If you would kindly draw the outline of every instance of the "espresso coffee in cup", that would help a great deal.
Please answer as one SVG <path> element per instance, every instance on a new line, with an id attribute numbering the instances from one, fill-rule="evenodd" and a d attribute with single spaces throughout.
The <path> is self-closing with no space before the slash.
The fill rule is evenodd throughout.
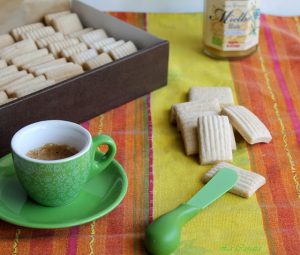
<path id="1" fill-rule="evenodd" d="M 27 156 L 34 159 L 49 160 L 55 160 L 67 158 L 72 156 L 78 153 L 77 149 L 71 146 L 64 144 L 47 143 L 41 147 L 36 148 L 27 152 Z"/>

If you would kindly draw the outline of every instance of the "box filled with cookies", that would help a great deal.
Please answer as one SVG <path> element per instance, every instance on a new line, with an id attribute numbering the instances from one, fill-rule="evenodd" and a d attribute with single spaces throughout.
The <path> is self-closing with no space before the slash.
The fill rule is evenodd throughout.
<path id="1" fill-rule="evenodd" d="M 62 119 L 80 123 L 149 92 L 167 84 L 167 80 L 169 47 L 168 42 L 95 9 L 79 1 L 73 1 L 70 8 L 54 9 L 48 6 L 39 6 L 40 15 L 24 23 L 21 19 L 13 22 L 6 21 L 5 26 L 0 26 L 0 154 L 3 155 L 9 151 L 9 142 L 13 134 L 22 127 L 30 123 L 46 119 Z"/>

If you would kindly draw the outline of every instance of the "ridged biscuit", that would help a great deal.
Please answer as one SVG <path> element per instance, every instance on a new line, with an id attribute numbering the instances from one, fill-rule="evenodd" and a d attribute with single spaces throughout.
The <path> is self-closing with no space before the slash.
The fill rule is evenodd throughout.
<path id="1" fill-rule="evenodd" d="M 119 59 L 134 53 L 137 52 L 137 48 L 136 47 L 133 43 L 134 42 L 129 41 L 119 46 L 114 48 L 109 51 L 110 56 L 115 60 Z"/>
<path id="2" fill-rule="evenodd" d="M 88 48 L 85 43 L 81 43 L 77 44 L 73 46 L 66 48 L 62 50 L 61 51 L 61 56 L 66 58 L 68 59 L 71 55 L 82 52 L 83 51 L 89 50 L 88 49 Z"/>
<path id="3" fill-rule="evenodd" d="M 26 63 L 20 67 L 24 70 L 27 70 L 37 65 L 43 64 L 54 60 L 56 59 L 54 58 L 53 54 L 48 54 L 48 55 L 37 58 L 33 60 L 28 63 Z"/>
<path id="4" fill-rule="evenodd" d="M 79 53 L 74 54 L 70 56 L 70 60 L 75 63 L 81 65 L 85 63 L 88 60 L 97 56 L 98 55 L 96 50 L 94 49 L 90 49 Z"/>
<path id="5" fill-rule="evenodd" d="M 7 66 L 7 67 L 0 69 L 0 78 L 5 77 L 3 76 L 9 75 L 18 71 L 17 67 L 15 66 Z"/>
<path id="6" fill-rule="evenodd" d="M 79 31 L 83 29 L 83 27 L 79 18 L 77 14 L 76 13 L 73 13 L 69 14 L 57 17 L 52 20 L 52 24 L 56 31 L 61 32 L 66 35 L 67 35 L 74 32 Z"/>
<path id="7" fill-rule="evenodd" d="M 56 57 L 60 56 L 60 53 L 63 49 L 68 48 L 72 46 L 77 45 L 79 44 L 79 40 L 75 38 L 67 38 L 57 42 L 51 43 L 48 45 L 49 51 Z"/>
<path id="8" fill-rule="evenodd" d="M 102 29 L 97 29 L 79 36 L 79 39 L 83 42 L 87 44 L 90 44 L 92 42 L 99 41 L 104 39 L 108 37 L 107 36 L 106 32 Z"/>
<path id="9" fill-rule="evenodd" d="M 28 73 L 25 71 L 18 71 L 20 72 L 15 72 L 8 75 L 4 76 L 0 78 L 0 89 L 7 84 L 17 79 L 26 75 Z"/>
<path id="10" fill-rule="evenodd" d="M 41 57 L 48 55 L 48 50 L 46 49 L 39 49 L 41 50 L 37 50 L 23 54 L 20 55 L 11 59 L 12 64 L 13 64 L 18 67 L 20 67 L 25 64 Z"/>
<path id="11" fill-rule="evenodd" d="M 35 43 L 32 39 L 27 39 L 15 43 L 11 45 L 4 48 L 0 49 L 0 58 L 5 59 L 7 63 L 9 63 L 11 59 L 19 55 L 24 54 L 28 52 L 31 52 L 38 49 Z"/>
<path id="12" fill-rule="evenodd" d="M 52 26 L 52 23 L 53 19 L 66 15 L 70 14 L 72 12 L 68 11 L 60 11 L 62 12 L 50 13 L 45 15 L 44 18 L 46 24 L 50 26 L 51 24 Z"/>
<path id="13" fill-rule="evenodd" d="M 223 168 L 228 168 L 234 170 L 238 175 L 238 179 L 236 183 L 233 187 L 229 192 L 247 198 L 251 197 L 258 189 L 266 183 L 265 177 L 256 173 L 246 170 L 225 162 L 222 162 L 216 165 L 210 170 L 203 175 L 202 180 L 205 184 L 206 183 L 216 174 L 216 172 Z"/>
<path id="14" fill-rule="evenodd" d="M 232 125 L 241 135 L 249 144 L 264 143 L 269 143 L 272 139 L 270 132 L 257 116 L 244 106 L 236 105 L 228 106 L 223 109 L 223 113 L 228 116 Z"/>
<path id="15" fill-rule="evenodd" d="M 6 86 L 5 90 L 9 97 L 13 97 L 16 96 L 16 91 L 27 87 L 33 85 L 31 84 L 39 83 L 46 80 L 45 76 L 41 75 L 42 76 L 39 76 L 24 82 L 15 84 L 8 87 Z"/>
<path id="16" fill-rule="evenodd" d="M 42 75 L 51 70 L 60 68 L 62 69 L 65 65 L 69 64 L 65 62 L 62 63 L 53 65 L 54 64 L 50 65 L 49 65 L 45 67 L 36 69 L 34 73 L 35 77 L 36 76 Z"/>
<path id="17" fill-rule="evenodd" d="M 108 38 L 107 38 L 97 41 L 95 41 L 88 43 L 88 46 L 91 48 L 93 48 L 97 50 L 100 50 L 103 46 L 114 43 L 115 42 L 117 41 L 114 38 L 110 37 Z"/>
<path id="18" fill-rule="evenodd" d="M 44 24 L 40 22 L 36 23 L 34 23 L 22 26 L 12 29 L 11 33 L 16 41 L 17 41 L 21 40 L 20 36 L 21 34 L 26 32 L 31 31 L 42 28 L 43 26 L 44 28 Z"/>
<path id="19" fill-rule="evenodd" d="M 8 96 L 7 95 L 4 91 L 0 91 L 0 105 L 1 105 L 5 104 L 8 100 Z"/>
<path id="20" fill-rule="evenodd" d="M 90 70 L 101 66 L 111 62 L 113 61 L 110 56 L 106 53 L 103 53 L 99 55 L 86 61 L 83 66 L 86 70 Z"/>
<path id="21" fill-rule="evenodd" d="M 57 32 L 55 33 L 41 38 L 36 40 L 36 43 L 39 48 L 43 48 L 48 47 L 49 44 L 52 43 L 59 41 L 66 39 L 65 38 L 63 34 L 59 32 Z"/>
<path id="22" fill-rule="evenodd" d="M 28 95 L 43 89 L 53 85 L 55 84 L 55 81 L 51 80 L 45 80 L 47 81 L 42 81 L 38 83 L 34 83 L 30 84 L 30 86 L 25 87 L 21 89 L 17 90 L 16 91 L 15 93 L 18 98 L 21 97 Z"/>
<path id="23" fill-rule="evenodd" d="M 21 32 L 20 38 L 23 40 L 28 39 L 37 40 L 44 37 L 48 36 L 52 34 L 55 34 L 55 29 L 54 31 L 53 27 L 47 26 L 48 27 L 44 27 L 30 31 L 22 33 Z"/>
<path id="24" fill-rule="evenodd" d="M 83 70 L 81 66 L 77 64 L 69 63 L 67 63 L 67 64 L 60 68 L 53 69 L 46 72 L 45 75 L 48 80 L 54 80 L 57 82 L 59 82 L 70 78 L 80 74 L 83 73 Z"/>
<path id="25" fill-rule="evenodd" d="M 0 88 L 5 91 L 6 91 L 7 94 L 10 95 L 6 90 L 12 88 L 13 88 L 19 85 L 34 79 L 34 76 L 31 74 L 26 74 L 26 75 L 19 78 L 15 80 L 8 83 L 2 87 Z"/>
<path id="26" fill-rule="evenodd" d="M 56 59 L 45 63 L 33 66 L 28 69 L 29 72 L 34 73 L 39 69 L 45 68 L 51 66 L 60 64 L 65 63 L 67 62 L 65 58 L 59 58 L 61 59 Z"/>
<path id="27" fill-rule="evenodd" d="M 6 34 L 2 34 L 4 35 L 0 35 L 0 49 L 8 46 L 13 44 L 14 43 L 14 39 L 10 36 L 12 35 Z"/>
<path id="28" fill-rule="evenodd" d="M 173 124 L 176 124 L 177 122 L 177 114 L 180 113 L 185 114 L 183 113 L 191 112 L 195 112 L 212 111 L 217 113 L 218 115 L 221 111 L 221 108 L 219 103 L 217 99 L 215 99 L 210 102 L 206 103 L 204 103 L 200 101 L 196 101 L 180 103 L 172 105 L 171 110 L 170 118 L 170 122 Z"/>
<path id="29" fill-rule="evenodd" d="M 232 161 L 233 158 L 232 153 L 231 136 L 231 132 L 229 120 L 227 116 L 208 115 L 206 116 L 199 117 L 198 122 L 198 129 L 199 153 L 200 163 L 205 165 L 207 164 L 211 164 L 223 161 Z"/>
<path id="30" fill-rule="evenodd" d="M 191 87 L 189 91 L 189 101 L 199 101 L 208 102 L 216 98 L 219 102 L 221 106 L 233 105 L 234 101 L 232 91 L 230 87 Z"/>
<path id="31" fill-rule="evenodd" d="M 7 65 L 7 64 L 5 60 L 4 59 L 0 59 L 0 69 L 2 69 L 8 66 Z"/>
<path id="32" fill-rule="evenodd" d="M 106 52 L 107 53 L 111 50 L 121 46 L 121 45 L 125 44 L 125 41 L 123 40 L 119 40 L 115 42 L 110 44 L 105 45 L 99 48 L 98 51 L 100 53 Z"/>
<path id="33" fill-rule="evenodd" d="M 67 35 L 67 37 L 71 38 L 75 38 L 79 39 L 80 37 L 81 36 L 94 30 L 93 28 L 84 28 L 84 29 L 77 31 L 74 32 Z"/>

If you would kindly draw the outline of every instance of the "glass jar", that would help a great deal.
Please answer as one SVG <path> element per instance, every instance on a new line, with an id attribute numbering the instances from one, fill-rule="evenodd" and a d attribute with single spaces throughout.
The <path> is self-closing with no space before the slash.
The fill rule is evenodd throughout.
<path id="1" fill-rule="evenodd" d="M 260 13 L 259 4 L 259 0 L 204 0 L 204 31 L 203 35 L 204 49 L 204 53 L 215 58 L 239 58 L 247 56 L 253 53 L 257 50 L 259 35 L 259 19 Z"/>

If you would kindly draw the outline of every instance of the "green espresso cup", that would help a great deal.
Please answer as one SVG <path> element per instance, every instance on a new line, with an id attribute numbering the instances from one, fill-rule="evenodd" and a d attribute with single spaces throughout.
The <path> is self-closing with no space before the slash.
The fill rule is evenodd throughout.
<path id="1" fill-rule="evenodd" d="M 111 137 L 104 135 L 97 136 L 92 138 L 90 134 L 86 129 L 79 125 L 71 122 L 59 120 L 45 120 L 47 121 L 36 122 L 21 129 L 12 137 L 11 144 L 13 161 L 17 177 L 27 193 L 31 198 L 40 204 L 46 206 L 61 206 L 71 203 L 78 195 L 88 180 L 106 168 L 112 161 L 116 153 L 116 145 Z M 78 151 L 76 154 L 62 159 L 52 160 L 35 159 L 27 156 L 28 152 L 46 145 L 47 144 L 54 144 L 70 146 Z M 97 149 L 101 145 L 108 145 L 108 151 L 104 154 Z"/>

